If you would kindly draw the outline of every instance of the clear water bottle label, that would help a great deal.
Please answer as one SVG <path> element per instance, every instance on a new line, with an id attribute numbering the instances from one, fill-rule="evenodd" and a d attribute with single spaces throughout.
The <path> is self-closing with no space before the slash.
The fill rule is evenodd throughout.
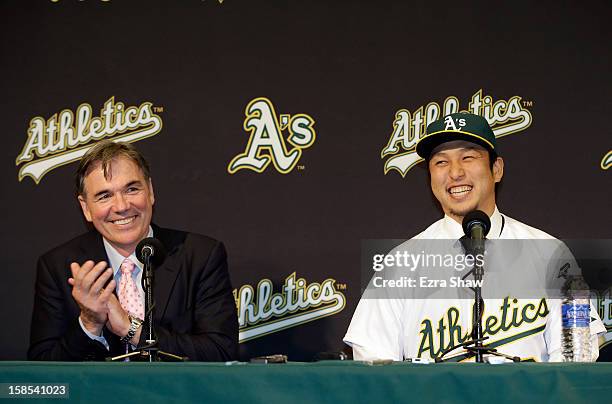
<path id="1" fill-rule="evenodd" d="M 562 328 L 585 327 L 589 327 L 590 323 L 590 304 L 562 304 Z"/>

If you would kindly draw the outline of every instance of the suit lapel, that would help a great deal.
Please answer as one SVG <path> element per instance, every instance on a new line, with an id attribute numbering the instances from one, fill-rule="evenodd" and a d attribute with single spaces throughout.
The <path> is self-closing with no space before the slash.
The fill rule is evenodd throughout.
<path id="1" fill-rule="evenodd" d="M 162 265 L 155 269 L 154 291 L 156 306 L 156 317 L 163 319 L 168 305 L 169 299 L 175 284 L 178 274 L 180 273 L 181 265 L 176 258 L 178 252 L 184 241 L 184 233 L 171 231 L 152 225 L 155 237 L 165 246 L 167 255 Z"/>
<path id="2" fill-rule="evenodd" d="M 87 233 L 80 246 L 80 260 L 79 264 L 83 264 L 86 260 L 91 260 L 95 263 L 102 261 L 109 263 L 109 261 L 105 251 L 101 235 L 96 231 L 94 230 Z"/>

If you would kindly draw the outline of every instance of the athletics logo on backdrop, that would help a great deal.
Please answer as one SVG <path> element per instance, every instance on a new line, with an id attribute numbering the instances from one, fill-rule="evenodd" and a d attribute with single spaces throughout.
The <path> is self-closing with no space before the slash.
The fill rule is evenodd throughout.
<path id="1" fill-rule="evenodd" d="M 422 160 L 416 153 L 416 142 L 424 136 L 427 125 L 445 115 L 458 112 L 470 112 L 485 117 L 491 126 L 496 137 L 498 138 L 524 130 L 532 124 L 532 114 L 524 107 L 532 103 L 523 101 L 521 96 L 514 96 L 506 100 L 494 101 L 493 97 L 484 94 L 481 88 L 472 96 L 467 108 L 461 110 L 459 100 L 453 96 L 446 97 L 441 107 L 437 102 L 429 102 L 425 107 L 421 106 L 412 113 L 405 109 L 401 109 L 396 112 L 393 124 L 393 131 L 388 142 L 381 152 L 381 158 L 392 156 L 385 162 L 384 171 L 385 175 L 392 170 L 398 171 L 403 177 L 413 167 Z"/>
<path id="2" fill-rule="evenodd" d="M 244 153 L 238 155 L 231 160 L 227 169 L 231 175 L 242 169 L 246 169 L 261 173 L 266 169 L 271 162 L 278 171 L 283 174 L 289 173 L 295 168 L 302 154 L 303 149 L 308 149 L 314 142 L 317 136 L 313 127 L 315 120 L 310 116 L 303 113 L 291 115 L 287 114 L 277 115 L 271 101 L 263 96 L 250 101 L 245 110 L 245 118 L 243 126 L 245 131 L 251 133 Z M 282 135 L 282 130 L 288 130 L 286 142 Z M 287 142 L 293 147 L 288 151 Z"/>
<path id="3" fill-rule="evenodd" d="M 163 111 L 161 107 L 153 107 L 151 102 L 145 102 L 138 106 L 125 107 L 123 103 L 115 101 L 114 96 L 106 101 L 100 111 L 100 115 L 92 118 L 93 107 L 87 103 L 80 104 L 74 114 L 70 109 L 65 109 L 47 119 L 37 116 L 30 120 L 28 131 L 28 138 L 20 154 L 16 159 L 16 165 L 24 164 L 20 169 L 18 175 L 19 182 L 28 175 L 38 184 L 44 175 L 56 168 L 80 159 L 93 145 L 97 141 L 107 137 L 114 141 L 135 142 L 154 135 L 160 132 L 162 128 L 162 119 L 154 111 Z"/>
<path id="4" fill-rule="evenodd" d="M 286 278 L 280 292 L 273 294 L 273 282 L 268 279 L 261 279 L 255 291 L 251 285 L 244 285 L 239 289 L 234 289 L 233 293 L 237 307 L 239 322 L 239 342 L 244 342 L 338 313 L 344 309 L 346 301 L 345 295 L 337 290 L 346 287 L 345 285 L 337 285 L 334 279 L 329 278 L 320 283 L 313 282 L 309 284 L 302 278 L 296 279 L 296 273 L 294 272 Z"/>
<path id="5" fill-rule="evenodd" d="M 599 315 L 606 328 L 606 332 L 603 336 L 603 341 L 600 340 L 600 349 L 610 346 L 612 343 L 612 289 L 609 289 L 601 293 L 598 292 L 596 296 L 592 297 L 591 303 L 597 308 Z"/>

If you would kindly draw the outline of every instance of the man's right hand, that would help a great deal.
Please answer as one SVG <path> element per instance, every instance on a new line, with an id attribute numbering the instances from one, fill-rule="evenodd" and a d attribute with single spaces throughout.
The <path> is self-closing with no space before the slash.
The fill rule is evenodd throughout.
<path id="1" fill-rule="evenodd" d="M 107 320 L 108 314 L 107 304 L 110 297 L 113 293 L 115 289 L 115 281 L 113 278 L 105 288 L 104 286 L 113 273 L 112 269 L 107 267 L 107 263 L 103 261 L 96 264 L 92 261 L 86 261 L 82 266 L 75 262 L 69 264 L 73 277 L 68 279 L 68 283 L 73 286 L 72 295 L 81 310 L 80 318 L 83 325 L 89 332 L 95 335 L 101 335 L 104 326 Z"/>

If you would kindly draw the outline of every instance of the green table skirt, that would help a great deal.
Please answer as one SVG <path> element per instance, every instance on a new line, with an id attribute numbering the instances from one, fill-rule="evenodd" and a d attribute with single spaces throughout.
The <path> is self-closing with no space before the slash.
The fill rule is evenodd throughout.
<path id="1" fill-rule="evenodd" d="M 432 402 L 439 403 L 472 402 L 516 403 L 529 402 L 577 402 L 604 403 L 612 402 L 612 363 L 574 364 L 528 363 L 493 365 L 467 363 L 427 364 L 396 363 L 387 365 L 370 365 L 347 361 L 337 362 L 271 364 L 175 363 L 75 363 L 39 362 L 0 362 L 0 383 L 69 383 L 69 398 L 52 400 L 56 402 L 113 403 L 161 402 L 168 403 L 198 402 L 207 403 L 315 403 L 365 403 Z M 5 399 L 2 401 L 23 402 L 24 400 Z"/>

